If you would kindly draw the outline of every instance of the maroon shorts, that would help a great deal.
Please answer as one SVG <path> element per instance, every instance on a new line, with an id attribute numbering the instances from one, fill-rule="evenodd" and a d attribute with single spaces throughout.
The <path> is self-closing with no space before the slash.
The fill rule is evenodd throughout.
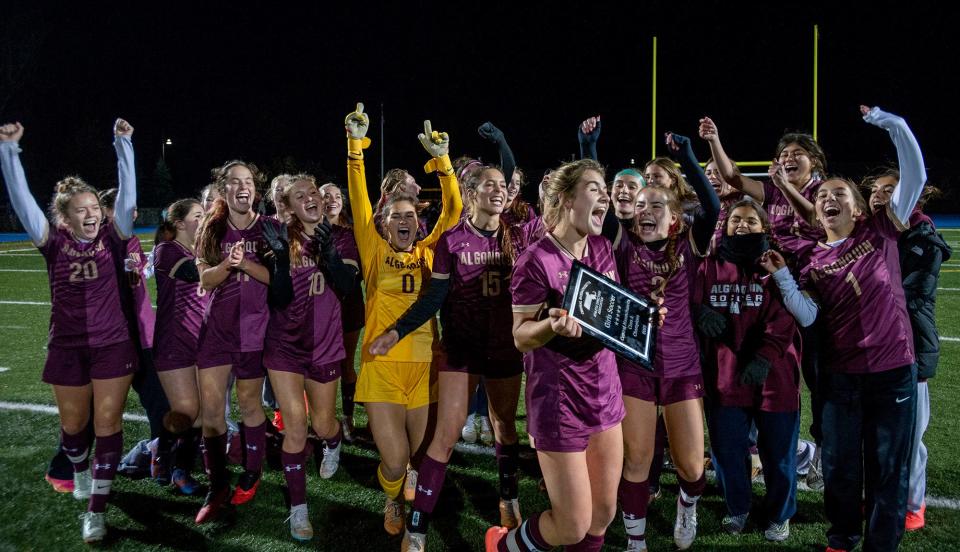
<path id="1" fill-rule="evenodd" d="M 83 386 L 91 383 L 91 379 L 110 379 L 122 377 L 135 373 L 139 366 L 137 350 L 132 340 L 126 340 L 118 343 L 99 347 L 65 348 L 50 345 L 42 376 L 42 381 L 49 384 L 64 386 Z"/>
<path id="2" fill-rule="evenodd" d="M 484 377 L 488 379 L 504 379 L 514 377 L 523 373 L 523 364 L 521 355 L 511 359 L 495 359 L 485 355 L 476 355 L 470 356 L 462 354 L 452 354 L 444 351 L 439 354 L 439 372 L 450 372 L 465 373 Z"/>
<path id="3" fill-rule="evenodd" d="M 620 377 L 624 395 L 634 398 L 654 403 L 660 406 L 664 406 L 688 400 L 702 398 L 704 394 L 704 382 L 702 374 L 673 378 L 665 378 L 643 375 L 631 370 L 620 370 Z"/>
<path id="4" fill-rule="evenodd" d="M 302 375 L 306 378 L 321 383 L 329 383 L 337 380 L 341 375 L 341 369 L 342 359 L 323 363 L 314 362 L 312 358 L 305 358 L 299 355 L 294 355 L 280 348 L 267 348 L 263 357 L 263 364 L 268 370 L 288 372 Z"/>
<path id="5" fill-rule="evenodd" d="M 170 371 L 185 368 L 193 367 L 197 365 L 197 350 L 191 351 L 173 349 L 160 354 L 156 348 L 152 350 L 154 351 L 153 362 L 155 367 L 158 372 Z"/>
<path id="6" fill-rule="evenodd" d="M 582 452 L 587 449 L 591 437 L 595 434 L 600 433 L 614 427 L 622 421 L 618 420 L 616 423 L 612 423 L 602 427 L 589 429 L 575 435 L 562 437 L 531 436 L 531 444 L 537 451 L 550 452 L 562 452 L 566 453 L 577 452 Z"/>
<path id="7" fill-rule="evenodd" d="M 196 363 L 199 370 L 220 366 L 230 365 L 232 372 L 237 379 L 253 379 L 265 377 L 266 373 L 262 363 L 262 351 L 244 352 L 205 352 L 201 349 L 197 356 Z"/>

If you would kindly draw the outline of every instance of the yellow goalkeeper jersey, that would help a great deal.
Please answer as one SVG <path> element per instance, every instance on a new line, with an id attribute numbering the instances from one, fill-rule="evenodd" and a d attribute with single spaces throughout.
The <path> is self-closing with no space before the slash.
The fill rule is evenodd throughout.
<path id="1" fill-rule="evenodd" d="M 402 338 L 387 355 L 370 355 L 367 345 L 395 323 L 420 296 L 424 285 L 431 278 L 434 249 L 442 233 L 459 223 L 462 206 L 458 183 L 455 174 L 445 175 L 439 171 L 442 197 L 442 207 L 439 219 L 429 235 L 414 244 L 411 252 L 396 251 L 380 235 L 375 225 L 365 177 L 365 169 L 360 148 L 355 146 L 350 148 L 351 155 L 348 159 L 348 188 L 354 224 L 353 228 L 360 255 L 366 289 L 365 327 L 360 361 L 431 362 L 434 342 L 437 336 L 436 318 Z M 445 156 L 434 165 L 450 167 L 450 160 Z"/>

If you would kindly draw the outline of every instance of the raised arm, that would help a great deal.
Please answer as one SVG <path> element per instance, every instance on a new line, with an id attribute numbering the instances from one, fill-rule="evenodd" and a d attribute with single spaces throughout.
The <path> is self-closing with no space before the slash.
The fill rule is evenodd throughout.
<path id="1" fill-rule="evenodd" d="M 726 153 L 721 143 L 716 125 L 708 116 L 700 119 L 699 133 L 700 137 L 708 142 L 712 156 L 717 165 L 723 180 L 734 188 L 751 197 L 762 204 L 764 200 L 763 183 L 742 175 Z"/>
<path id="2" fill-rule="evenodd" d="M 815 206 L 801 194 L 798 189 L 787 181 L 784 165 L 777 160 L 773 160 L 768 168 L 768 175 L 776 188 L 781 191 L 795 211 L 796 215 L 800 217 L 808 223 L 812 224 L 815 218 Z"/>
<path id="3" fill-rule="evenodd" d="M 580 158 L 598 160 L 597 145 L 601 131 L 601 125 L 600 114 L 589 118 L 583 121 L 578 128 L 578 140 L 580 147 Z"/>
<path id="4" fill-rule="evenodd" d="M 347 138 L 347 148 L 348 152 L 347 169 L 348 190 L 354 227 L 354 234 L 362 259 L 372 251 L 371 242 L 379 236 L 374 226 L 373 215 L 366 183 L 363 150 L 369 146 L 370 141 L 366 136 L 369 126 L 369 116 L 363 112 L 363 103 L 358 103 L 355 111 L 347 115 L 344 122 Z"/>
<path id="5" fill-rule="evenodd" d="M 890 207 L 904 225 L 908 224 L 910 216 L 921 194 L 927 179 L 922 153 L 915 137 L 903 118 L 883 111 L 876 107 L 859 106 L 865 121 L 888 131 L 897 150 L 900 179 L 891 198 Z"/>
<path id="6" fill-rule="evenodd" d="M 480 136 L 492 143 L 497 145 L 500 159 L 500 166 L 504 176 L 505 182 L 510 183 L 512 179 L 516 166 L 515 158 L 513 153 L 505 138 L 504 133 L 489 121 L 482 124 L 478 129 Z"/>
<path id="7" fill-rule="evenodd" d="M 0 125 L 0 166 L 12 205 L 21 223 L 25 228 L 35 246 L 41 246 L 46 242 L 50 226 L 49 222 L 30 192 L 22 165 L 19 158 L 20 149 L 18 143 L 24 132 L 23 126 L 19 123 Z"/>
<path id="8" fill-rule="evenodd" d="M 137 196 L 135 163 L 132 142 L 133 127 L 126 121 L 118 118 L 114 126 L 114 146 L 117 152 L 118 166 L 118 180 L 119 184 L 115 206 L 113 223 L 121 237 L 128 238 L 133 235 L 133 213 L 136 207 Z"/>
<path id="9" fill-rule="evenodd" d="M 719 198 L 707 179 L 692 150 L 689 138 L 671 133 L 666 133 L 667 148 L 671 155 L 680 163 L 682 171 L 686 174 L 688 182 L 692 185 L 702 208 L 695 216 L 691 232 L 698 252 L 706 252 L 715 229 L 720 209 Z"/>
<path id="10" fill-rule="evenodd" d="M 421 143 L 430 155 L 432 159 L 425 164 L 424 169 L 427 174 L 437 172 L 439 176 L 441 186 L 442 206 L 438 220 L 431 232 L 420 244 L 429 247 L 436 244 L 443 232 L 453 227 L 458 223 L 462 209 L 462 200 L 457 179 L 449 157 L 449 135 L 445 132 L 439 132 L 432 130 L 431 122 L 427 119 L 424 123 L 424 132 L 418 136 Z"/>

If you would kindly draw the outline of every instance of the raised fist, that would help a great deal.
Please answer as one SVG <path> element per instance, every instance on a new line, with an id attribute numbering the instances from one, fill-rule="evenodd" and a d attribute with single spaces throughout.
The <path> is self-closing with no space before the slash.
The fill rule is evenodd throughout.
<path id="1" fill-rule="evenodd" d="M 114 127 L 114 134 L 117 136 L 125 136 L 129 137 L 132 136 L 134 129 L 127 121 L 119 117 L 115 122 Z"/>
<path id="2" fill-rule="evenodd" d="M 14 123 L 11 123 L 0 126 L 0 141 L 10 141 L 17 142 L 22 138 L 24 131 L 24 127 L 18 122 Z"/>

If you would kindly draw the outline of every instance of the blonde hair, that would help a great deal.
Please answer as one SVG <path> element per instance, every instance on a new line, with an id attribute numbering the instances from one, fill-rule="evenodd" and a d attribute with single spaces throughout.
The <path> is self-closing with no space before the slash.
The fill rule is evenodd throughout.
<path id="1" fill-rule="evenodd" d="M 93 194 L 96 197 L 99 205 L 100 201 L 97 190 L 88 184 L 80 177 L 71 175 L 57 182 L 55 186 L 55 193 L 49 208 L 49 213 L 51 217 L 57 225 L 65 224 L 68 214 L 68 210 L 69 202 L 76 196 L 80 194 L 87 193 Z"/>
<path id="2" fill-rule="evenodd" d="M 685 179 L 674 161 L 666 157 L 657 157 L 647 162 L 644 166 L 644 173 L 651 165 L 655 165 L 666 171 L 674 183 L 674 192 L 681 203 L 692 202 L 698 202 L 697 196 Z"/>
<path id="3" fill-rule="evenodd" d="M 275 178 L 274 183 L 283 177 L 278 184 L 276 190 L 278 194 L 278 199 L 285 209 L 289 210 L 290 214 L 287 224 L 287 234 L 291 259 L 297 259 L 301 254 L 303 243 L 302 235 L 305 231 L 303 223 L 290 209 L 289 198 L 291 192 L 296 183 L 304 181 L 316 186 L 316 181 L 315 177 L 309 174 L 302 173 L 294 175 L 282 175 Z M 278 211 L 281 205 L 277 205 Z"/>
<path id="4" fill-rule="evenodd" d="M 580 181 L 586 171 L 593 170 L 600 174 L 602 181 L 605 177 L 605 172 L 602 166 L 592 159 L 583 159 L 562 165 L 551 173 L 550 177 L 543 189 L 543 224 L 548 229 L 554 229 L 559 223 L 565 209 L 562 205 L 565 201 L 574 197 L 576 184 Z"/>

